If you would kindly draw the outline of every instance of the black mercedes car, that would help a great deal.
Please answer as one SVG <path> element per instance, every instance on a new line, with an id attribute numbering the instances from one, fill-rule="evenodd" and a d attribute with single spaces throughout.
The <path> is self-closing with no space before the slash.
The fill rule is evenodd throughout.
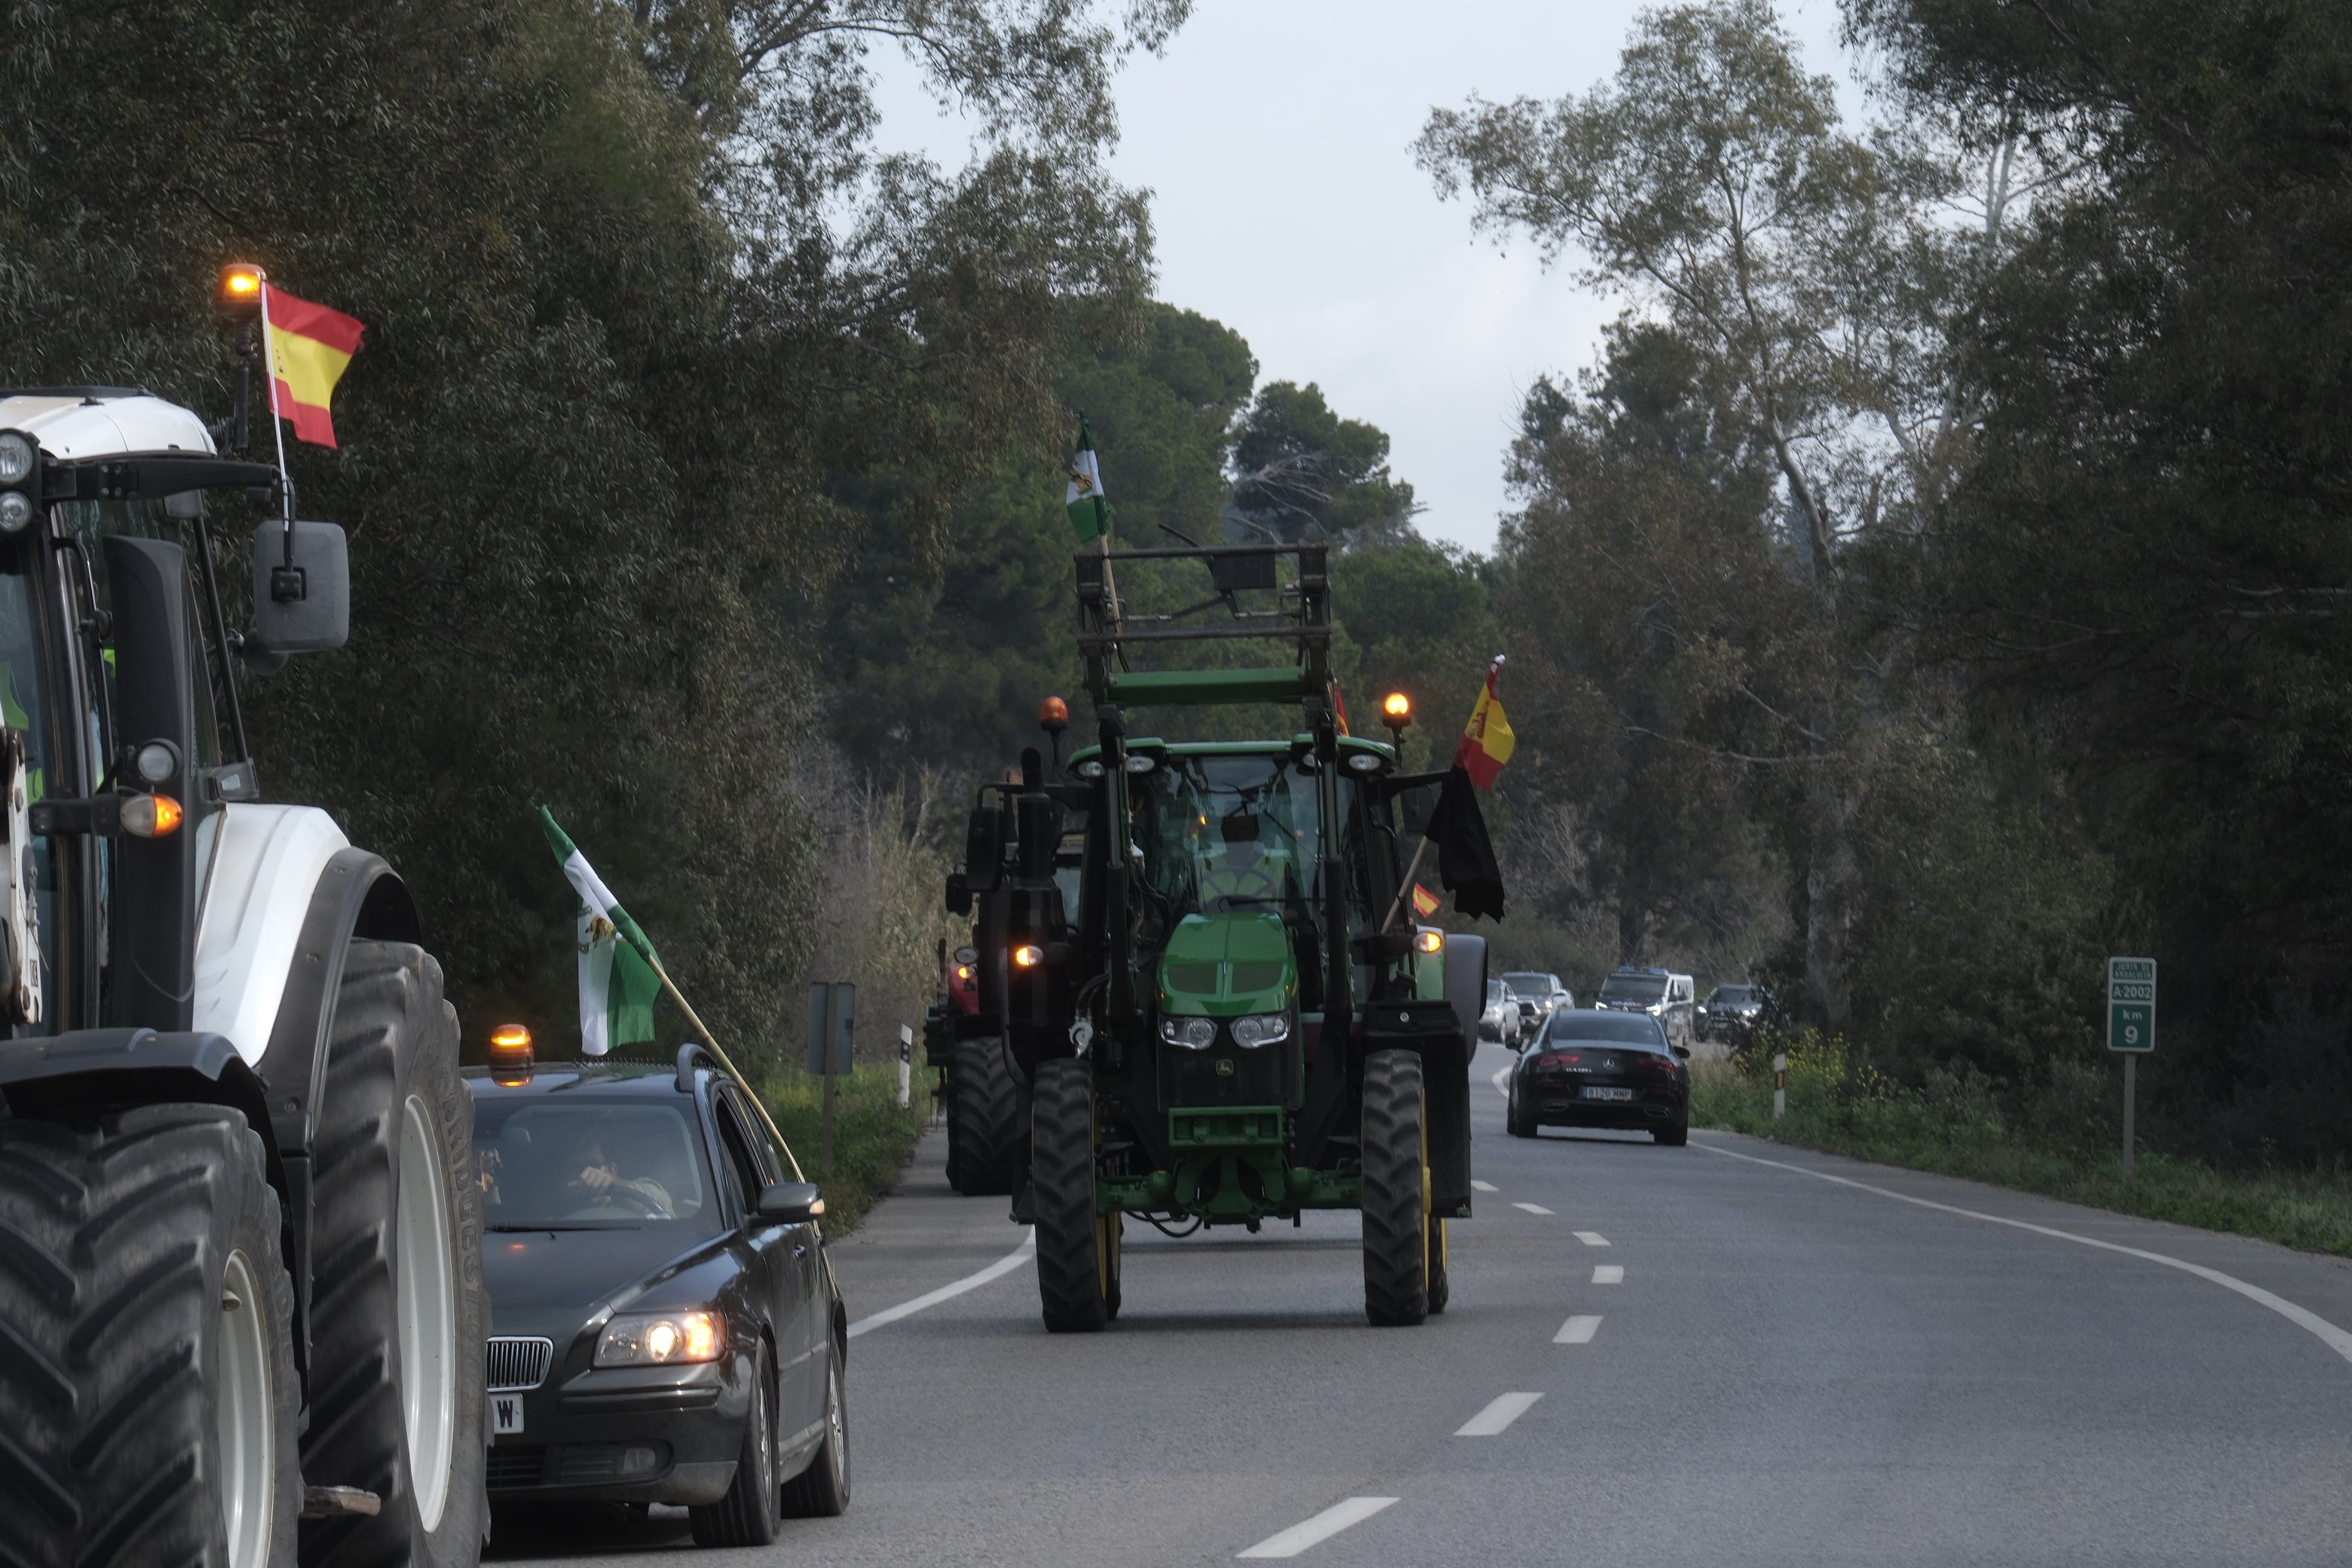
<path id="1" fill-rule="evenodd" d="M 533 1065 L 527 1058 L 466 1071 L 475 1100 L 476 1158 L 484 1200 L 484 1270 L 493 1310 L 487 1348 L 493 1439 L 487 1480 L 493 1502 L 591 1500 L 688 1505 L 694 1539 L 706 1545 L 758 1545 L 775 1540 L 782 1515 L 838 1515 L 851 1493 L 844 1382 L 847 1320 L 821 1238 L 822 1201 L 738 1082 L 704 1052 L 688 1047 L 673 1066 L 620 1061 Z"/>
<path id="2" fill-rule="evenodd" d="M 1689 1081 L 1686 1048 L 1671 1046 L 1658 1020 L 1640 1012 L 1565 1011 L 1555 1014 L 1513 1069 L 1508 1089 L 1507 1131 L 1515 1137 L 1533 1137 L 1545 1125 L 1650 1131 L 1657 1143 L 1679 1146 L 1688 1142 Z"/>

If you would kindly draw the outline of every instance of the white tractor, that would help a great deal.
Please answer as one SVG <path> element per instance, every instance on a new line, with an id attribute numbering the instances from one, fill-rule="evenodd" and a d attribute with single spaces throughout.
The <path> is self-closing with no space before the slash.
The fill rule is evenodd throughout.
<path id="1" fill-rule="evenodd" d="M 205 492 L 278 490 L 278 468 L 219 456 L 214 436 L 243 445 L 244 373 L 236 414 L 215 433 L 186 409 L 132 388 L 50 387 L 0 391 L 0 761 L 5 805 L 0 868 L 0 1560 L 41 1567 L 202 1563 L 224 1568 L 475 1563 L 486 1531 L 481 1222 L 456 1020 L 402 880 L 316 808 L 264 804 L 236 697 L 236 668 L 341 646 L 349 612 L 344 537 L 331 523 L 268 521 L 254 543 L 254 626 L 232 631 L 215 580 Z"/>

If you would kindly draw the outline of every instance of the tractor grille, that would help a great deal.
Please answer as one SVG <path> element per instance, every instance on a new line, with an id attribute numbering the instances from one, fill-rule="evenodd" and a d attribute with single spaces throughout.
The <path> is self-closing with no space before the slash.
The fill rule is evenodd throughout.
<path id="1" fill-rule="evenodd" d="M 487 1385 L 489 1392 L 526 1391 L 537 1388 L 546 1379 L 551 1364 L 553 1344 L 547 1337 L 490 1337 L 487 1342 Z"/>

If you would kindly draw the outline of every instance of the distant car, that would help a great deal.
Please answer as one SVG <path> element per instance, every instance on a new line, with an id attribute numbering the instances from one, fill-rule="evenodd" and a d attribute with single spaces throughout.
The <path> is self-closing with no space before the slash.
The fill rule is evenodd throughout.
<path id="1" fill-rule="evenodd" d="M 1515 1045 L 1521 1037 L 1521 1014 L 1517 1002 L 1502 981 L 1498 979 L 1487 982 L 1484 1008 L 1479 1024 L 1479 1037 Z"/>
<path id="2" fill-rule="evenodd" d="M 1691 976 L 1662 969 L 1622 966 L 1604 978 L 1595 1004 L 1599 1009 L 1646 1014 L 1660 1023 L 1670 1043 L 1686 1049 L 1694 1041 L 1696 1018 L 1695 984 Z"/>
<path id="3" fill-rule="evenodd" d="M 1722 1042 L 1737 1050 L 1748 1044 L 1761 1022 L 1770 998 L 1764 987 L 1751 984 L 1727 984 L 1717 985 L 1696 1007 L 1696 1032 L 1699 1038 Z"/>
<path id="4" fill-rule="evenodd" d="M 1687 1142 L 1689 1110 L 1688 1050 L 1670 1044 L 1659 1020 L 1645 1014 L 1595 1010 L 1557 1013 L 1513 1069 L 1509 1082 L 1506 1128 L 1514 1137 L 1533 1138 L 1542 1125 L 1648 1130 L 1657 1143 L 1678 1146 Z"/>
<path id="5" fill-rule="evenodd" d="M 487 1482 L 492 1500 L 686 1504 L 696 1541 L 709 1546 L 771 1543 L 783 1515 L 839 1515 L 851 1493 L 844 1380 L 847 1320 L 819 1231 L 823 1205 L 733 1077 L 691 1048 L 673 1067 L 628 1062 L 499 1065 L 465 1072 L 475 1099 L 476 1163 L 485 1205 L 484 1272 L 494 1311 L 487 1349 L 492 1439 Z"/>
<path id="6" fill-rule="evenodd" d="M 1502 977 L 1503 984 L 1518 998 L 1535 1003 L 1539 1021 L 1562 1009 L 1573 1008 L 1575 1005 L 1573 994 L 1556 974 L 1543 972 L 1507 972 Z"/>

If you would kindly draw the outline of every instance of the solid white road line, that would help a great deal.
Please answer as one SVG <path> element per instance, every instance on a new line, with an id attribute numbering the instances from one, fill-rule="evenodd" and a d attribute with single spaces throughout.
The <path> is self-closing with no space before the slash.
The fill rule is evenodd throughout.
<path id="1" fill-rule="evenodd" d="M 1589 1247 L 1604 1247 L 1611 1245 L 1607 1238 L 1597 1233 L 1587 1231 L 1577 1231 L 1573 1233 L 1577 1240 Z"/>
<path id="2" fill-rule="evenodd" d="M 1012 1253 L 979 1271 L 915 1299 L 877 1312 L 848 1325 L 847 1335 L 853 1338 L 917 1313 L 986 1284 L 1024 1266 L 1034 1252 L 1035 1239 L 1034 1229 L 1027 1232 L 1022 1243 Z"/>
<path id="3" fill-rule="evenodd" d="M 1580 1315 L 1568 1318 L 1555 1337 L 1553 1342 L 1560 1344 L 1580 1344 L 1591 1342 L 1602 1319 L 1598 1315 Z"/>
<path id="4" fill-rule="evenodd" d="M 1491 1194 L 1498 1192 L 1498 1188 L 1493 1184 L 1474 1178 L 1471 1184 L 1475 1191 Z"/>
<path id="5" fill-rule="evenodd" d="M 1293 1558 L 1313 1546 L 1368 1519 L 1401 1500 L 1392 1497 L 1354 1497 L 1347 1500 L 1236 1554 L 1241 1559 Z"/>
<path id="6" fill-rule="evenodd" d="M 1550 1216 L 1555 1212 L 1541 1205 L 1528 1202 L 1514 1202 L 1513 1206 L 1532 1215 L 1542 1216 Z"/>
<path id="7" fill-rule="evenodd" d="M 1602 1265 L 1596 1266 L 1593 1271 L 1591 1282 L 1595 1284 L 1622 1284 L 1625 1270 L 1623 1266 Z"/>
<path id="8" fill-rule="evenodd" d="M 1500 1436 L 1543 1395 L 1539 1393 L 1516 1392 L 1498 1395 L 1454 1434 L 1458 1436 L 1481 1437 Z"/>
<path id="9" fill-rule="evenodd" d="M 2269 1291 L 2217 1270 L 2165 1255 L 2021 1221 L 1932 1201 L 1807 1167 L 1739 1153 L 1701 1141 L 1698 1146 L 1726 1157 L 1806 1175 L 1926 1208 L 2055 1238 L 2169 1267 L 2213 1282 L 2275 1312 L 2311 1333 L 2348 1362 L 2352 1362 L 2352 1333 Z"/>

